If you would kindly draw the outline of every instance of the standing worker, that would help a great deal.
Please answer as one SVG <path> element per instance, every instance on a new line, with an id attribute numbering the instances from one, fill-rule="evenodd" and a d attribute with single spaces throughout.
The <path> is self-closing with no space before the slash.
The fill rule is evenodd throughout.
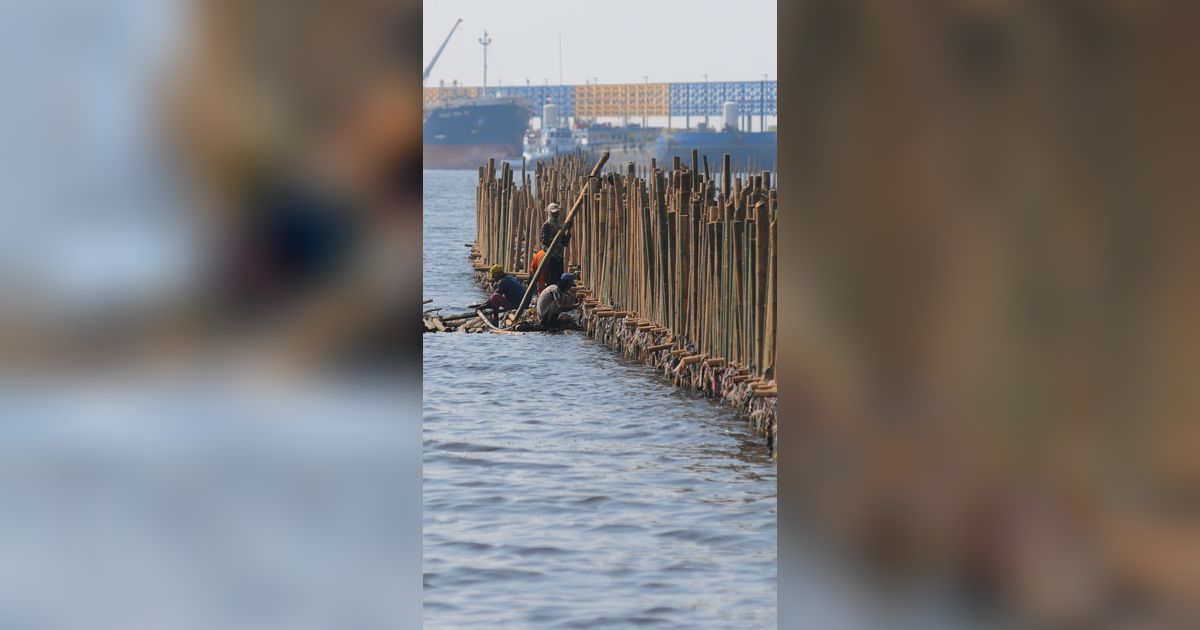
<path id="1" fill-rule="evenodd" d="M 525 292 L 525 287 L 517 278 L 504 272 L 503 267 L 498 264 L 493 264 L 488 272 L 494 287 L 494 291 L 485 306 L 492 308 L 498 315 L 501 310 L 510 310 L 515 308 L 520 302 Z"/>
<path id="2" fill-rule="evenodd" d="M 557 283 L 547 286 L 539 295 L 536 306 L 539 322 L 543 328 L 551 328 L 556 327 L 559 314 L 574 308 L 577 304 L 575 296 L 572 292 L 574 285 L 574 276 L 569 273 L 563 273 Z"/>
<path id="3" fill-rule="evenodd" d="M 539 249 L 533 256 L 529 269 L 530 278 L 532 278 L 545 255 L 545 249 Z M 546 287 L 546 282 L 547 274 L 543 274 L 537 278 L 536 286 L 538 291 L 539 292 Z"/>
<path id="4" fill-rule="evenodd" d="M 541 228 L 541 244 L 546 252 L 546 269 L 543 278 L 550 279 L 559 278 L 563 274 L 565 265 L 563 259 L 565 248 L 570 242 L 570 232 L 565 230 L 557 245 L 551 250 L 551 243 L 563 224 L 560 206 L 556 203 L 550 203 L 547 207 L 548 218 Z"/>

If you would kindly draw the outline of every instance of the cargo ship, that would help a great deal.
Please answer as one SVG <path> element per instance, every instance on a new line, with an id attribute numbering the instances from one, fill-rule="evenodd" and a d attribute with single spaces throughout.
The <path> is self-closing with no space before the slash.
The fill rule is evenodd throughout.
<path id="1" fill-rule="evenodd" d="M 742 132 L 734 130 L 714 131 L 694 131 L 663 133 L 655 143 L 655 157 L 658 163 L 670 165 L 674 156 L 680 156 L 686 164 L 695 148 L 700 156 L 707 156 L 709 164 L 715 166 L 722 162 L 724 154 L 730 154 L 731 166 L 738 171 L 776 170 L 776 132 Z"/>
<path id="2" fill-rule="evenodd" d="M 473 169 L 493 158 L 501 160 L 521 157 L 526 129 L 533 114 L 533 105 L 526 99 L 489 93 L 487 86 L 487 46 L 492 42 L 486 31 L 480 42 L 484 48 L 483 87 L 479 93 L 427 104 L 423 113 L 423 166 L 430 169 Z M 462 21 L 458 19 L 423 71 L 422 85 L 427 80 L 446 46 Z"/>
<path id="3" fill-rule="evenodd" d="M 423 159 L 425 169 L 473 169 L 493 158 L 498 159 L 521 158 L 525 133 L 533 113 L 533 106 L 527 99 L 500 96 L 454 101 L 428 107 L 424 113 L 423 130 Z"/>
<path id="4" fill-rule="evenodd" d="M 777 158 L 777 132 L 752 132 L 739 130 L 737 125 L 738 115 L 736 103 L 726 103 L 724 107 L 724 124 L 722 130 L 710 129 L 702 123 L 697 130 L 665 132 L 655 140 L 654 153 L 656 160 L 661 164 L 670 165 L 674 156 L 680 156 L 686 164 L 689 160 L 693 149 L 701 156 L 707 156 L 711 170 L 718 170 L 725 154 L 730 154 L 731 170 L 748 171 L 775 170 Z"/>

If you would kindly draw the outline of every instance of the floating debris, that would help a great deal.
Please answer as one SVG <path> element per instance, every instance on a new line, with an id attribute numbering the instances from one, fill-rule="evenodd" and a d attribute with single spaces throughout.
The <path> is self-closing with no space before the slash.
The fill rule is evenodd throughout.
<path id="1" fill-rule="evenodd" d="M 470 312 L 453 315 L 437 316 L 426 313 L 423 317 L 424 332 L 487 332 L 489 326 L 478 313 Z"/>

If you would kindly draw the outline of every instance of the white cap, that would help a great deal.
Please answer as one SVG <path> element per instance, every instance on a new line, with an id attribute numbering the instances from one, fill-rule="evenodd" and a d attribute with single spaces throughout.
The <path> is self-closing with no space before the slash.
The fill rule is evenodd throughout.
<path id="1" fill-rule="evenodd" d="M 557 214 L 560 210 L 560 206 L 556 203 L 550 203 L 547 207 L 547 212 L 551 214 Z"/>

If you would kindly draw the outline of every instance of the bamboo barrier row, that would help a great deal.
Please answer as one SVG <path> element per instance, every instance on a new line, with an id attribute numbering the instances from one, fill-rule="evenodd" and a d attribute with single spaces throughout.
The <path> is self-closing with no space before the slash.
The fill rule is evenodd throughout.
<path id="1" fill-rule="evenodd" d="M 744 368 L 758 379 L 773 379 L 775 362 L 777 259 L 777 190 L 772 187 L 771 172 L 734 173 L 727 154 L 717 173 L 711 175 L 708 161 L 693 152 L 689 165 L 676 157 L 668 171 L 653 162 L 646 169 L 631 165 L 588 179 L 591 163 L 583 155 L 568 155 L 538 164 L 533 173 L 502 163 L 498 173 L 494 160 L 480 168 L 477 190 L 477 266 L 498 262 L 508 271 L 526 272 L 539 244 L 545 208 L 551 201 L 567 208 L 586 186 L 587 193 L 571 231 L 573 238 L 564 253 L 567 268 L 577 272 L 597 316 L 619 313 L 639 329 L 669 332 L 670 345 L 656 344 L 655 350 L 685 349 L 687 364 L 704 361 L 706 367 Z"/>

